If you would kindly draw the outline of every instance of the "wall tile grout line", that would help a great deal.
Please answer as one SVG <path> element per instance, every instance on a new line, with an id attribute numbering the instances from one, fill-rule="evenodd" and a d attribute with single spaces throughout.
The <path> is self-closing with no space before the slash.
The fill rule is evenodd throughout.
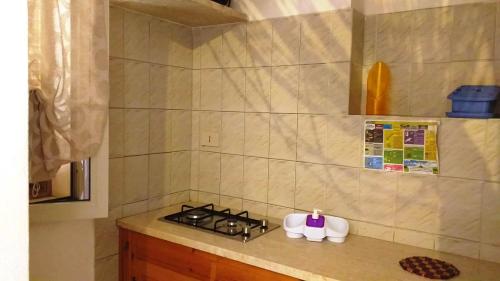
<path id="1" fill-rule="evenodd" d="M 300 76 L 301 78 L 302 67 L 299 65 L 299 77 L 297 85 L 298 89 L 297 93 L 296 116 L 296 131 L 295 136 L 296 140 L 295 145 L 295 151 L 294 174 L 294 185 L 293 208 L 295 209 L 297 205 L 296 199 L 297 189 L 297 163 L 298 159 L 299 129 L 299 104 L 301 99 L 300 94 L 301 81 Z M 299 64 L 302 62 L 302 44 L 303 22 L 299 20 L 299 36 L 298 59 Z"/>
<path id="2" fill-rule="evenodd" d="M 148 173 L 146 183 L 147 190 L 146 194 L 148 202 L 147 201 L 148 208 L 147 206 L 148 210 L 149 208 L 150 188 L 149 175 L 150 166 L 149 168 L 150 160 L 150 158 L 149 153 L 151 149 L 150 146 L 150 140 L 151 132 L 150 119 L 151 121 L 150 114 L 150 109 L 148 108 L 147 120 L 148 124 L 148 129 L 147 141 L 146 145 L 148 149 L 147 150 L 147 161 Z M 151 81 L 150 70 L 151 68 L 149 63 L 148 66 L 148 72 L 147 83 L 148 87 L 147 91 L 148 95 L 148 100 L 147 102 L 149 108 L 150 106 L 150 85 Z M 149 42 L 151 41 L 151 21 L 149 21 L 148 24 L 148 57 L 150 60 L 151 56 L 150 46 Z"/>
<path id="3" fill-rule="evenodd" d="M 266 201 L 266 216 L 268 213 L 269 196 L 270 182 L 270 163 L 269 158 L 271 154 L 270 152 L 271 148 L 271 122 L 272 118 L 271 114 L 268 114 L 268 138 L 267 157 L 266 162 L 267 160 L 267 168 Z M 271 80 L 269 84 L 269 111 L 272 112 L 272 96 L 273 98 L 272 89 L 274 79 L 273 68 L 272 66 L 270 70 L 271 76 Z M 274 23 L 276 22 L 271 21 L 271 38 L 270 43 L 271 45 L 270 64 L 273 65 L 274 47 L 273 49 L 274 35 Z"/>

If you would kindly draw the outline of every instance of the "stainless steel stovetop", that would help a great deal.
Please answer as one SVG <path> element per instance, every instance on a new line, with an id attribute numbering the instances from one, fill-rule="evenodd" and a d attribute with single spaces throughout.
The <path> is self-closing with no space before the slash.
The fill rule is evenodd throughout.
<path id="1" fill-rule="evenodd" d="M 208 204 L 203 206 L 197 207 L 186 205 L 182 205 L 181 211 L 161 218 L 159 220 L 170 223 L 173 223 L 203 231 L 212 233 L 239 241 L 246 242 L 269 232 L 279 227 L 281 225 L 271 223 L 266 219 L 259 219 L 250 218 L 248 212 L 244 211 L 236 214 L 232 214 L 230 209 L 216 210 L 213 204 Z"/>

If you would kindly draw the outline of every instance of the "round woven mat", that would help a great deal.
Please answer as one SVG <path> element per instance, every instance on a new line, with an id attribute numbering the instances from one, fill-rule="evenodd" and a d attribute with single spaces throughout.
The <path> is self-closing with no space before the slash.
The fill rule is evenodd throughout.
<path id="1" fill-rule="evenodd" d="M 443 261 L 427 257 L 419 256 L 413 256 L 401 260 L 399 263 L 402 268 L 407 271 L 414 274 L 431 279 L 440 279 L 444 280 L 452 278 L 459 275 L 460 271 L 453 265 Z"/>

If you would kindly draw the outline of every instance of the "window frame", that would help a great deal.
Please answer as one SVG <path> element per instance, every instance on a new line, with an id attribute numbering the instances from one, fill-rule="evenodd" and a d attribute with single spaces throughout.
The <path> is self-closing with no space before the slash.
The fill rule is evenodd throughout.
<path id="1" fill-rule="evenodd" d="M 82 219 L 90 219 L 107 217 L 108 213 L 108 188 L 109 166 L 109 118 L 106 124 L 102 143 L 96 154 L 91 158 L 90 173 L 90 200 L 82 201 L 74 201 L 58 202 L 39 204 L 30 204 L 29 208 L 30 222 L 39 222 L 58 221 Z"/>

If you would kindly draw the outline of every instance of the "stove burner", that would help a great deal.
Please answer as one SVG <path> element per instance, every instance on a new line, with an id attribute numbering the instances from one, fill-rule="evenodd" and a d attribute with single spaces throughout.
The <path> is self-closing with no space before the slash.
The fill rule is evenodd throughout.
<path id="1" fill-rule="evenodd" d="M 240 224 L 238 224 L 236 219 L 232 218 L 231 218 L 227 219 L 227 221 L 226 226 L 230 228 L 233 228 L 238 226 Z"/>
<path id="2" fill-rule="evenodd" d="M 190 220 L 197 220 L 201 218 L 207 214 L 208 213 L 200 209 L 195 209 L 197 210 L 188 211 L 184 218 L 186 218 Z"/>
<path id="3" fill-rule="evenodd" d="M 237 234 L 241 232 L 243 228 L 241 224 L 235 219 L 231 218 L 228 218 L 225 223 L 224 222 L 221 226 L 217 227 L 217 230 L 223 233 L 227 233 L 228 234 L 233 235 Z"/>
<path id="4" fill-rule="evenodd" d="M 223 233 L 228 233 L 226 234 L 234 235 L 240 233 L 242 231 L 242 227 L 240 226 L 228 227 L 230 226 L 222 226 L 217 229 L 217 230 Z"/>

